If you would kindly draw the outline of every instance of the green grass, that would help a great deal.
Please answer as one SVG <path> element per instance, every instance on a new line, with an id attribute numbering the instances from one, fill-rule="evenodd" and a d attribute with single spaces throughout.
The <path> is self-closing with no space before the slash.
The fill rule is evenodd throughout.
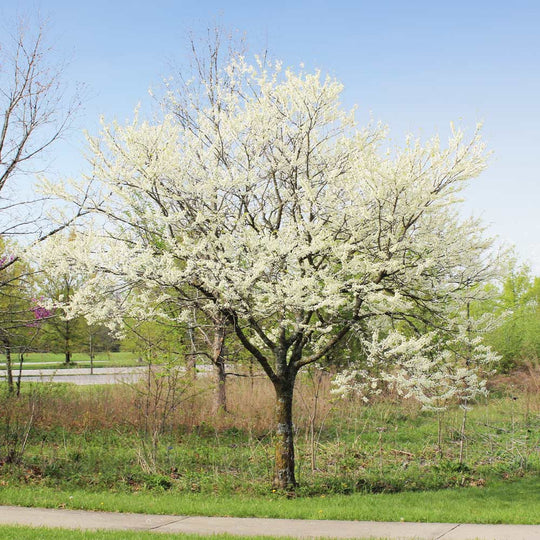
<path id="1" fill-rule="evenodd" d="M 138 531 L 89 531 L 69 530 L 57 528 L 10 526 L 0 526 L 0 539 L 4 540 L 34 540 L 38 538 L 41 540 L 241 540 L 276 540 L 278 537 L 258 536 L 235 536 L 226 534 L 212 535 L 180 534 L 157 533 Z M 290 540 L 290 537 L 280 537 L 279 540 Z"/>
<path id="2" fill-rule="evenodd" d="M 23 370 L 28 369 L 63 369 L 67 367 L 64 363 L 64 355 L 60 353 L 28 353 L 25 357 L 23 365 Z M 127 367 L 141 365 L 135 353 L 122 351 L 121 352 L 101 353 L 96 353 L 94 361 L 94 367 Z M 90 368 L 91 364 L 87 353 L 73 353 L 72 360 L 75 365 L 72 367 L 85 368 Z M 16 357 L 13 362 L 14 370 L 18 370 L 18 365 Z M 0 363 L 0 369 L 5 369 L 5 363 Z"/>
<path id="3" fill-rule="evenodd" d="M 499 482 L 483 488 L 467 488 L 420 492 L 406 492 L 390 494 L 360 494 L 289 498 L 276 494 L 265 496 L 183 494 L 172 492 L 137 492 L 133 493 L 91 492 L 84 490 L 56 490 L 51 488 L 23 486 L 3 486 L 0 490 L 0 504 L 10 505 L 111 511 L 161 514 L 310 519 L 435 522 L 540 524 L 540 477 L 522 478 L 513 482 Z"/>

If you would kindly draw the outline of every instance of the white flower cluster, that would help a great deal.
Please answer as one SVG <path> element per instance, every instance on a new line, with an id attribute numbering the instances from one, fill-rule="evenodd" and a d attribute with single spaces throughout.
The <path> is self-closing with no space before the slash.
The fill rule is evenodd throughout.
<path id="1" fill-rule="evenodd" d="M 364 342 L 369 369 L 348 369 L 337 375 L 333 381 L 333 393 L 344 396 L 351 394 L 359 394 L 366 403 L 369 398 L 380 393 L 380 384 L 384 382 L 395 388 L 399 394 L 407 398 L 413 397 L 421 403 L 424 409 L 435 410 L 444 410 L 452 403 L 457 403 L 464 407 L 480 395 L 487 395 L 485 376 L 489 374 L 493 364 L 498 358 L 489 347 L 482 344 L 478 322 L 469 320 L 467 326 L 458 325 L 452 329 L 450 335 L 443 336 L 437 332 L 429 332 L 418 337 L 407 337 L 396 331 L 390 331 L 386 337 L 379 339 L 378 332 L 374 333 L 371 342 Z M 475 337 L 471 337 L 473 324 Z M 482 331 L 487 327 L 483 323 Z"/>

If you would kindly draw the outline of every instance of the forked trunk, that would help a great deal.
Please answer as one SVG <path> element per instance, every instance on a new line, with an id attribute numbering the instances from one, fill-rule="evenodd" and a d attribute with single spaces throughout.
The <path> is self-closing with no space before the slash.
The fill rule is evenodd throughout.
<path id="1" fill-rule="evenodd" d="M 288 490 L 293 490 L 297 485 L 295 474 L 294 435 L 294 428 L 292 418 L 292 413 L 294 382 L 294 375 L 289 375 L 286 380 L 282 380 L 275 384 L 276 396 L 276 416 L 277 424 L 276 441 L 275 472 L 273 484 L 275 489 Z"/>

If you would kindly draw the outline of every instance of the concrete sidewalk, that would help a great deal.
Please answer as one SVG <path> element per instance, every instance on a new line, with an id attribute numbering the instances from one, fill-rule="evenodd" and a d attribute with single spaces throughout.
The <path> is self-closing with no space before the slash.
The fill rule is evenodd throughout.
<path id="1" fill-rule="evenodd" d="M 344 521 L 243 518 L 129 514 L 88 511 L 0 506 L 0 524 L 55 527 L 71 529 L 94 530 L 100 529 L 145 531 L 171 533 L 211 534 L 226 533 L 237 535 L 264 536 L 288 536 L 300 538 L 378 538 L 428 540 L 540 540 L 540 525 L 488 525 L 432 523 Z"/>

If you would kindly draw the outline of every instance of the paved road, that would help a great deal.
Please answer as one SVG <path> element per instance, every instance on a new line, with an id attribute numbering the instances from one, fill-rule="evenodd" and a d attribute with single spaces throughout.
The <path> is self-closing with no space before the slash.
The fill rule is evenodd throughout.
<path id="1" fill-rule="evenodd" d="M 142 378 L 147 372 L 149 366 L 135 366 L 133 367 L 95 367 L 92 375 L 90 368 L 46 369 L 25 369 L 22 373 L 22 380 L 32 382 L 67 382 L 79 385 L 132 383 Z M 199 375 L 205 376 L 212 372 L 212 365 L 197 365 L 197 371 Z M 7 374 L 5 370 L 0 369 L 0 379 L 5 378 Z M 14 377 L 18 376 L 18 370 L 14 370 Z M 179 367 L 183 372 L 185 368 Z"/>
<path id="2" fill-rule="evenodd" d="M 70 529 L 94 530 L 99 529 L 135 530 L 170 533 L 213 534 L 227 533 L 236 535 L 287 536 L 299 538 L 378 538 L 428 540 L 540 540 L 540 525 L 491 525 L 395 522 L 363 522 L 345 521 L 239 518 L 130 514 L 68 510 L 0 506 L 0 524 L 15 524 L 31 526 L 59 527 Z"/>
<path id="3" fill-rule="evenodd" d="M 148 368 L 144 366 L 139 367 L 114 367 L 94 368 L 94 374 L 90 374 L 90 368 L 48 369 L 25 369 L 22 373 L 22 380 L 32 382 L 68 382 L 79 385 L 103 384 L 130 383 L 135 382 L 144 376 Z M 5 370 L 0 370 L 0 378 L 7 376 Z M 17 371 L 14 375 L 18 375 Z"/>

